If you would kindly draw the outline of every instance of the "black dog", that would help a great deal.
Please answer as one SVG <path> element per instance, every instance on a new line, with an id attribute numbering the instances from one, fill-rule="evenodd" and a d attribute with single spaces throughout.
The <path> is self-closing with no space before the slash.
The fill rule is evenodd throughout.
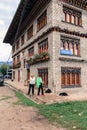
<path id="1" fill-rule="evenodd" d="M 51 93 L 53 92 L 49 89 L 45 90 L 45 93 Z"/>
<path id="2" fill-rule="evenodd" d="M 68 94 L 64 92 L 63 92 L 58 95 L 62 96 L 68 96 Z"/>

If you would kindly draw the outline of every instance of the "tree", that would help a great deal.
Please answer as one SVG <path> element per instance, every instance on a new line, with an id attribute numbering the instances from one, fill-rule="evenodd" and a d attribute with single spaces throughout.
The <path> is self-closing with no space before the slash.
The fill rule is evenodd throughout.
<path id="1" fill-rule="evenodd" d="M 8 68 L 9 70 L 9 65 L 5 64 L 3 64 L 2 66 L 1 64 L 0 71 L 3 75 L 6 75 L 7 73 Z"/>

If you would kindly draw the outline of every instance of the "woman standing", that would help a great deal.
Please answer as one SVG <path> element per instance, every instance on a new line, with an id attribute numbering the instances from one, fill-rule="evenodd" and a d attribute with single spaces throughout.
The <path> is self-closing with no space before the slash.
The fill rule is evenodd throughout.
<path id="1" fill-rule="evenodd" d="M 34 89 L 35 83 L 35 79 L 34 75 L 32 75 L 30 76 L 29 87 L 28 94 L 26 95 L 30 95 L 30 94 L 32 88 L 32 95 L 34 95 Z"/>
<path id="2" fill-rule="evenodd" d="M 41 76 L 38 76 L 36 80 L 36 87 L 38 88 L 38 92 L 37 94 L 39 97 L 40 94 L 40 90 L 43 96 L 44 95 L 43 86 L 42 80 Z"/>

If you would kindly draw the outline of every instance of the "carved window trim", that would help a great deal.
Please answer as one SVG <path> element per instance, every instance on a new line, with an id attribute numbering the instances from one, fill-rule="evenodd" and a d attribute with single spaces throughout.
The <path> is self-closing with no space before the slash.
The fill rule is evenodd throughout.
<path id="1" fill-rule="evenodd" d="M 16 58 L 14 56 L 13 61 L 13 65 L 17 64 L 16 63 Z"/>
<path id="2" fill-rule="evenodd" d="M 19 39 L 16 43 L 16 50 L 20 49 L 19 48 Z"/>
<path id="3" fill-rule="evenodd" d="M 66 36 L 61 36 L 61 47 L 60 54 L 63 55 L 69 55 L 67 52 L 67 51 L 71 51 L 69 52 L 71 53 L 70 56 L 79 56 L 80 57 L 81 56 L 80 51 L 80 39 L 78 39 Z M 62 53 L 62 50 L 65 50 L 66 51 L 65 54 Z"/>
<path id="4" fill-rule="evenodd" d="M 87 9 L 87 5 L 86 0 L 61 0 L 64 2 L 77 7 L 83 9 L 87 10 L 85 9 Z"/>
<path id="5" fill-rule="evenodd" d="M 18 55 L 17 58 L 17 63 L 21 62 L 20 61 L 20 55 Z"/>
<path id="6" fill-rule="evenodd" d="M 22 35 L 21 40 L 21 47 L 24 43 L 24 35 Z"/>
<path id="7" fill-rule="evenodd" d="M 44 40 L 39 43 L 38 44 L 38 53 L 41 54 L 44 52 L 48 52 L 48 38 Z"/>
<path id="8" fill-rule="evenodd" d="M 15 80 L 15 71 L 13 71 L 13 80 Z"/>
<path id="9" fill-rule="evenodd" d="M 81 68 L 67 67 L 61 67 L 61 84 L 62 88 L 69 88 L 80 87 L 81 85 Z"/>
<path id="10" fill-rule="evenodd" d="M 66 6 L 63 6 L 64 20 L 64 22 L 70 23 L 74 25 L 81 26 L 82 26 L 82 12 L 80 11 L 78 11 L 74 9 L 70 8 Z M 73 21 L 72 19 L 73 16 Z"/>
<path id="11" fill-rule="evenodd" d="M 27 40 L 29 40 L 33 35 L 33 25 L 31 26 L 30 27 L 27 31 Z"/>
<path id="12" fill-rule="evenodd" d="M 15 43 L 12 47 L 13 53 L 15 52 Z"/>
<path id="13" fill-rule="evenodd" d="M 32 47 L 28 49 L 28 56 L 30 57 L 34 55 L 34 46 L 32 46 Z"/>
<path id="14" fill-rule="evenodd" d="M 37 20 L 37 31 L 41 30 L 45 25 L 46 27 L 47 21 L 47 10 L 45 10 L 42 14 Z"/>

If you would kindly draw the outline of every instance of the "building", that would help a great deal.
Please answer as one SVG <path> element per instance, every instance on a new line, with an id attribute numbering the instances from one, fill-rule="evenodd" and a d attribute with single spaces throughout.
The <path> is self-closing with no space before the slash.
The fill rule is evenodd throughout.
<path id="1" fill-rule="evenodd" d="M 5 43 L 9 43 L 12 45 L 13 53 L 13 78 L 14 80 L 19 82 L 23 82 L 27 79 L 29 79 L 30 73 L 33 73 L 36 77 L 39 73 L 41 75 L 44 81 L 46 86 L 47 86 L 53 90 L 53 92 L 68 91 L 81 91 L 87 87 L 87 79 L 86 81 L 87 73 L 87 1 L 85 0 L 25 0 L 21 1 L 13 19 L 5 37 L 4 40 Z"/>

